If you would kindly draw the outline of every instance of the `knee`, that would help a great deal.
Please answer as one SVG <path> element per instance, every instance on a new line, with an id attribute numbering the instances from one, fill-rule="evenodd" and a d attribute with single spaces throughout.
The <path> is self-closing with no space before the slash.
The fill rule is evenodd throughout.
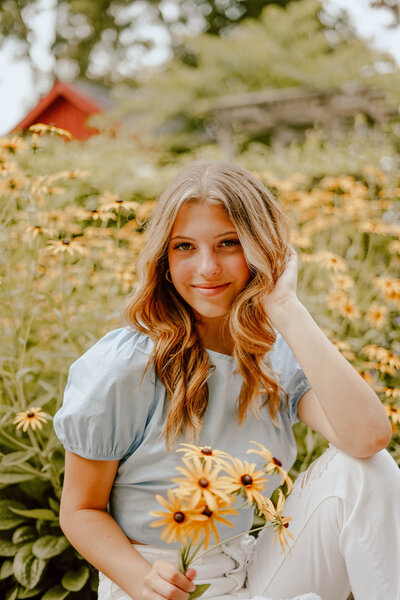
<path id="1" fill-rule="evenodd" d="M 352 488 L 359 493 L 369 494 L 370 493 L 380 497 L 384 496 L 393 498 L 395 496 L 400 497 L 400 471 L 396 463 L 387 450 L 382 450 L 371 457 L 367 458 L 355 458 L 339 450 L 338 449 L 332 462 L 332 467 L 337 469 L 340 473 L 341 478 L 345 479 L 348 489 Z"/>

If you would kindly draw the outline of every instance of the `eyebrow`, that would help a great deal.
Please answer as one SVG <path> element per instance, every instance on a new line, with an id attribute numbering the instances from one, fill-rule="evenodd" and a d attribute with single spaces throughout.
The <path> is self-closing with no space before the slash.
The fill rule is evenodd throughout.
<path id="1" fill-rule="evenodd" d="M 217 239 L 228 235 L 234 235 L 238 236 L 237 232 L 235 231 L 230 231 L 226 232 L 214 237 L 213 239 Z M 179 235 L 175 235 L 175 236 L 171 238 L 171 242 L 172 241 L 176 239 L 183 239 L 192 240 L 195 238 L 191 238 L 186 236 Z"/>

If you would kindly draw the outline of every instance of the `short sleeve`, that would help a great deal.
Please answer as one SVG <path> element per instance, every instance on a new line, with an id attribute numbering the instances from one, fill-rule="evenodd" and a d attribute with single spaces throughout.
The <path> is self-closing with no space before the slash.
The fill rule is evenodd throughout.
<path id="1" fill-rule="evenodd" d="M 288 401 L 287 410 L 291 426 L 299 421 L 297 408 L 300 399 L 311 387 L 311 386 L 295 356 L 283 337 L 277 332 L 277 338 L 271 353 L 271 367 L 279 376 L 279 383 L 286 392 L 288 396 Z"/>
<path id="2" fill-rule="evenodd" d="M 144 430 L 152 412 L 155 399 L 155 379 L 154 370 L 151 366 L 145 371 L 151 351 L 152 343 L 148 337 L 126 328 L 121 328 L 108 333 L 72 364 L 70 368 L 62 406 L 53 419 L 54 429 L 64 448 L 85 458 L 97 460 L 118 460 L 131 453 L 140 444 Z"/>

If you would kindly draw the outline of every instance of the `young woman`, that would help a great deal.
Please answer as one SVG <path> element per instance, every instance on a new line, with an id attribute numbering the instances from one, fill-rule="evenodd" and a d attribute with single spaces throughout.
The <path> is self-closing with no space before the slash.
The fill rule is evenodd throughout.
<path id="1" fill-rule="evenodd" d="M 99 599 L 186 600 L 198 580 L 213 582 L 204 598 L 249 598 L 260 594 L 276 600 L 314 591 L 325 600 L 346 600 L 351 588 L 357 600 L 399 599 L 400 523 L 400 478 L 396 464 L 385 449 L 392 430 L 378 397 L 324 335 L 296 296 L 297 257 L 290 245 L 286 219 L 266 188 L 252 174 L 233 164 L 215 162 L 190 165 L 173 180 L 160 197 L 138 265 L 138 286 L 127 308 L 128 326 L 108 333 L 71 366 L 64 402 L 53 423 L 66 451 L 65 477 L 61 508 L 61 527 L 72 544 L 100 571 Z M 297 456 L 291 425 L 299 419 L 323 435 L 332 446 L 298 479 L 285 507 L 295 539 L 290 553 L 281 554 L 278 545 L 270 543 L 272 531 L 266 528 L 251 549 L 251 537 L 224 546 L 183 575 L 174 567 L 175 548 L 161 543 L 149 511 L 159 508 L 154 495 L 166 493 L 181 461 L 174 449 L 184 440 L 226 451 L 245 460 L 250 439 L 264 444 L 288 471 Z M 250 509 L 230 518 L 234 528 L 219 527 L 221 540 L 251 528 L 252 514 Z"/>

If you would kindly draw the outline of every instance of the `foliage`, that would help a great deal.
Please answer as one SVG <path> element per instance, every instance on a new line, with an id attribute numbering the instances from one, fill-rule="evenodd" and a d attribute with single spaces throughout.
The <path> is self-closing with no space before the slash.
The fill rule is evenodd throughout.
<path id="1" fill-rule="evenodd" d="M 387 102 L 394 111 L 400 101 L 400 72 L 393 59 L 381 53 L 375 52 L 348 30 L 337 29 L 335 22 L 323 23 L 321 19 L 321 3 L 317 0 L 303 0 L 289 4 L 285 10 L 275 6 L 265 7 L 258 20 L 245 21 L 222 38 L 205 34 L 186 38 L 185 49 L 192 59 L 183 63 L 178 56 L 153 71 L 140 72 L 137 78 L 138 88 L 125 94 L 121 90 L 119 107 L 112 116 L 116 119 L 124 119 L 125 126 L 138 135 L 148 132 L 167 134 L 171 149 L 181 152 L 196 148 L 201 144 L 213 143 L 218 134 L 218 125 L 213 122 L 209 111 L 220 97 L 269 89 L 295 87 L 323 90 L 335 88 L 350 82 L 375 87 L 385 92 Z"/>
<path id="2" fill-rule="evenodd" d="M 0 365 L 0 545 L 0 594 L 7 598 L 90 598 L 96 585 L 94 572 L 66 541 L 58 525 L 58 512 L 63 470 L 63 451 L 51 427 L 51 417 L 60 405 L 69 365 L 102 334 L 121 324 L 121 309 L 135 281 L 135 259 L 143 243 L 146 222 L 163 185 L 185 162 L 200 158 L 221 158 L 218 148 L 210 145 L 177 157 L 162 145 L 129 135 L 109 138 L 104 134 L 83 143 L 31 135 L 0 140 L 0 295 L 2 338 Z M 364 132 L 353 134 L 354 156 L 351 173 L 340 173 L 346 164 L 341 160 L 330 166 L 329 176 L 323 172 L 335 155 L 334 145 L 321 142 L 321 134 L 314 132 L 304 146 L 289 148 L 272 164 L 272 154 L 260 154 L 260 148 L 248 147 L 238 161 L 251 168 L 276 192 L 293 225 L 293 242 L 300 257 L 299 296 L 331 340 L 378 393 L 390 414 L 394 434 L 389 450 L 400 464 L 399 397 L 399 321 L 400 290 L 397 275 L 400 258 L 399 219 L 400 188 L 397 168 L 379 169 L 381 156 L 397 154 L 388 137 L 376 137 L 375 154 L 362 154 Z M 319 435 L 298 424 L 296 433 L 300 452 L 291 474 L 304 470 L 325 446 Z M 33 429 L 28 413 L 40 407 L 48 421 Z M 279 166 L 289 158 L 298 169 L 290 175 Z M 26 430 L 13 424 L 19 413 L 25 413 Z"/>
<path id="3" fill-rule="evenodd" d="M 182 50 L 176 38 L 178 29 L 191 30 L 203 30 L 216 35 L 248 17 L 257 18 L 264 6 L 273 3 L 283 6 L 295 0 L 230 0 L 223 2 L 212 0 L 174 0 L 167 5 L 160 0 L 64 0 L 47 9 L 54 13 L 55 28 L 51 51 L 56 60 L 53 76 L 63 77 L 63 73 L 96 80 L 111 85 L 117 81 L 129 81 L 136 69 L 131 66 L 141 60 L 142 55 L 150 54 L 155 44 L 154 30 L 162 31 L 163 37 L 170 38 L 169 47 L 176 45 L 178 55 Z M 29 0 L 8 0 L 2 3 L 0 18 L 0 42 L 11 39 L 18 40 L 19 52 L 32 61 L 31 48 L 35 36 L 32 24 L 36 16 L 43 8 L 43 2 Z M 151 33 L 146 33 L 150 26 Z"/>

